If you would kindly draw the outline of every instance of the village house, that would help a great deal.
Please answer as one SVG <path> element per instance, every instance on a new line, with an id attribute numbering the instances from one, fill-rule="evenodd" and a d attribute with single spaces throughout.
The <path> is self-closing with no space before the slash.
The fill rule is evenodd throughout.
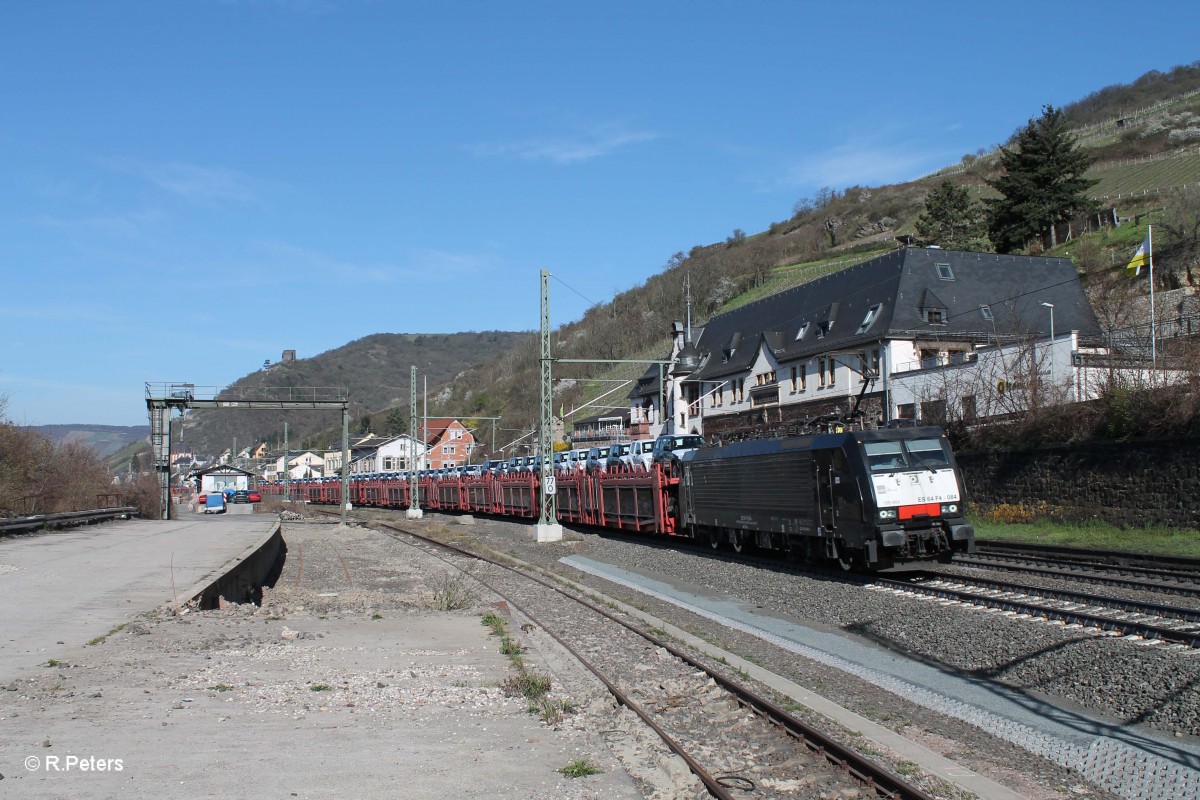
<path id="1" fill-rule="evenodd" d="M 321 477 L 326 474 L 325 458 L 311 451 L 304 451 L 294 454 L 288 453 L 286 472 L 290 479 Z M 264 470 L 264 478 L 270 480 L 283 480 L 285 471 L 284 457 L 280 456 L 273 463 Z"/>
<path id="2" fill-rule="evenodd" d="M 974 253 L 930 248 L 904 248 L 720 315 L 690 332 L 677 323 L 669 367 L 652 366 L 643 374 L 629 396 L 632 434 L 697 433 L 720 438 L 854 410 L 877 422 L 904 419 L 942 424 L 949 418 L 973 417 L 996 409 L 995 395 L 1008 393 L 1008 405 L 1034 382 L 1065 389 L 1089 383 L 1080 372 L 1088 354 L 1103 353 L 1096 319 L 1070 259 Z M 951 387 L 943 377 L 949 368 L 967 379 Z M 1004 374 L 1015 375 L 1021 387 L 1005 384 Z M 976 384 L 992 387 L 990 392 L 968 390 Z"/>
<path id="3" fill-rule="evenodd" d="M 372 436 L 355 443 L 352 449 L 350 472 L 368 474 L 380 472 L 392 472 L 405 471 L 416 468 L 417 463 L 427 450 L 414 437 L 405 434 L 391 437 L 380 437 Z"/>
<path id="4" fill-rule="evenodd" d="M 220 464 L 192 472 L 188 477 L 194 484 L 199 493 L 225 492 L 229 491 L 246 490 L 252 488 L 253 473 L 230 465 Z"/>
<path id="5" fill-rule="evenodd" d="M 459 420 L 450 418 L 428 418 L 425 422 L 426 440 L 426 449 L 425 468 L 435 469 L 460 466 L 469 463 L 475 444 L 473 434 Z"/>

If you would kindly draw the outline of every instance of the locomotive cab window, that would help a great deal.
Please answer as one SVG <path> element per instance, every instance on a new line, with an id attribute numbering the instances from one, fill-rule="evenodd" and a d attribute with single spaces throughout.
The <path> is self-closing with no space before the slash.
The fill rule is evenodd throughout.
<path id="1" fill-rule="evenodd" d="M 937 438 L 923 438 L 906 441 L 906 447 L 912 459 L 914 466 L 922 468 L 936 468 L 949 466 L 949 458 L 941 440 Z"/>
<path id="2" fill-rule="evenodd" d="M 900 470 L 933 469 L 948 467 L 950 462 L 944 443 L 941 439 L 928 437 L 904 440 L 863 442 L 863 448 L 871 472 L 892 472 Z"/>
<path id="3" fill-rule="evenodd" d="M 899 441 L 883 441 L 881 442 L 867 442 L 863 445 L 871 471 L 876 472 L 903 469 L 908 466 Z"/>

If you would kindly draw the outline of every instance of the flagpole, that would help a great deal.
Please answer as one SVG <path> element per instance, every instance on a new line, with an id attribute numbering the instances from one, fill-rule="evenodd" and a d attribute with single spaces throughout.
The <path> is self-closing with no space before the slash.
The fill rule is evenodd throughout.
<path id="1" fill-rule="evenodd" d="M 1156 369 L 1156 332 L 1155 313 L 1154 290 L 1154 269 L 1152 235 L 1152 223 L 1148 228 L 1147 240 L 1149 244 L 1148 252 L 1149 258 L 1150 302 L 1151 347 L 1152 361 L 1152 371 Z"/>

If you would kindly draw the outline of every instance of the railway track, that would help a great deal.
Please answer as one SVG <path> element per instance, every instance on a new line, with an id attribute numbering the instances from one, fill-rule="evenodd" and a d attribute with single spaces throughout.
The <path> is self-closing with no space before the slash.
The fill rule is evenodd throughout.
<path id="1" fill-rule="evenodd" d="M 1133 600 L 935 572 L 909 574 L 902 579 L 878 578 L 868 587 L 904 593 L 916 593 L 969 604 L 993 608 L 1017 615 L 1042 618 L 1193 648 L 1200 648 L 1200 611 Z"/>
<path id="2" fill-rule="evenodd" d="M 1200 584 L 1193 585 L 1189 582 L 1150 580 L 1129 576 L 1114 575 L 1110 572 L 1097 572 L 1081 568 L 1071 569 L 1049 566 L 1038 566 L 1011 558 L 1005 557 L 990 559 L 974 555 L 955 557 L 953 564 L 966 567 L 993 569 L 1074 581 L 1085 581 L 1094 584 L 1166 594 L 1195 597 L 1200 597 Z"/>
<path id="3" fill-rule="evenodd" d="M 1196 559 L 1138 556 L 1132 554 L 1062 548 L 1038 547 L 1034 545 L 1001 545 L 997 543 L 986 543 L 977 547 L 977 552 L 969 555 L 957 554 L 953 562 L 967 566 L 988 566 L 1067 578 L 1080 578 L 1153 591 L 1200 595 L 1200 560 Z"/>
<path id="4" fill-rule="evenodd" d="M 711 796 L 729 800 L 756 789 L 777 798 L 864 793 L 894 800 L 932 800 L 930 794 L 794 716 L 768 699 L 666 641 L 538 575 L 388 523 L 368 522 L 373 528 L 416 547 L 435 550 L 461 570 L 464 563 L 483 564 L 469 573 L 557 642 L 603 683 L 617 702 L 634 712 L 693 772 Z"/>

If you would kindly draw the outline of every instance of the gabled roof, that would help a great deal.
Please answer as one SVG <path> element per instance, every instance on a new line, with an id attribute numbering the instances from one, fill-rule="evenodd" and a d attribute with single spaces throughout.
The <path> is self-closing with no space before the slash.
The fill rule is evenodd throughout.
<path id="1" fill-rule="evenodd" d="M 425 443 L 429 446 L 436 445 L 445 434 L 448 428 L 457 422 L 465 430 L 468 435 L 471 435 L 469 429 L 462 425 L 458 418 L 431 418 L 426 419 L 428 436 Z"/>
<path id="2" fill-rule="evenodd" d="M 1095 317 L 1080 284 L 1073 263 L 1068 259 L 1001 255 L 907 247 L 769 297 L 709 320 L 696 343 L 703 356 L 699 369 L 689 376 L 694 380 L 715 380 L 749 371 L 762 345 L 780 362 L 797 361 L 833 351 L 843 351 L 887 339 L 953 339 L 976 341 L 1025 334 L 1049 335 L 1049 315 L 1041 302 L 1054 303 L 1056 331 L 1078 330 L 1084 338 L 1097 334 Z M 631 397 L 657 391 L 657 372 L 646 371 Z M 930 323 L 922 313 L 929 308 L 943 310 L 942 323 Z M 979 309 L 985 306 L 993 310 L 990 320 Z"/>

